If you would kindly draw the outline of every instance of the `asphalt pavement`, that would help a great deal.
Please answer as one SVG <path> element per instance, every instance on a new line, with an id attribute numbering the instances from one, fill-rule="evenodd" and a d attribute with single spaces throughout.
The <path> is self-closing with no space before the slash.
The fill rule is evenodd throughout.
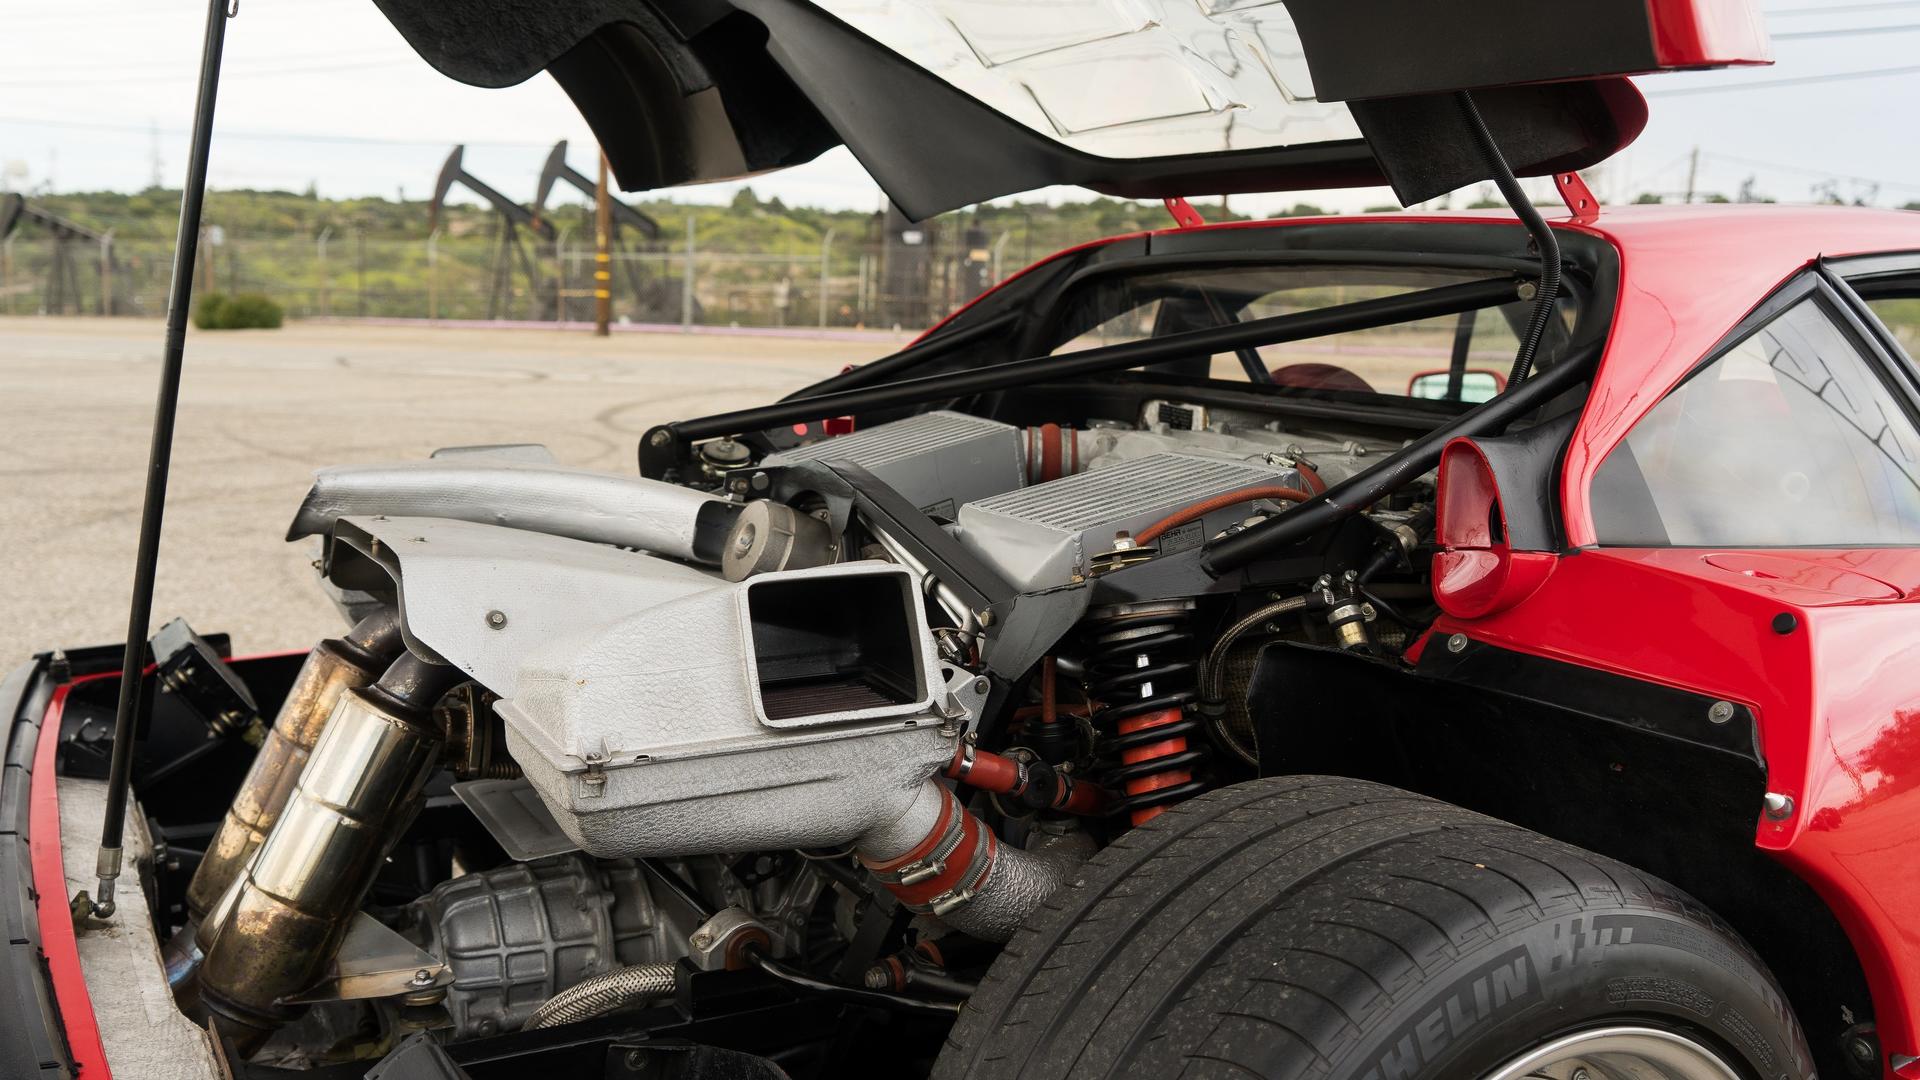
<path id="1" fill-rule="evenodd" d="M 284 532 L 315 470 L 326 465 L 419 459 L 441 446 L 515 442 L 544 443 L 563 464 L 634 474 L 637 439 L 651 424 L 755 404 L 898 347 L 907 338 L 879 333 L 860 341 L 716 334 L 621 333 L 602 340 L 583 332 L 294 324 L 280 330 L 190 334 L 154 609 L 155 625 L 182 614 L 201 632 L 227 631 L 240 654 L 305 649 L 343 624 L 315 583 L 312 541 L 287 544 Z M 122 641 L 164 329 L 157 320 L 0 317 L 0 673 L 41 649 Z"/>

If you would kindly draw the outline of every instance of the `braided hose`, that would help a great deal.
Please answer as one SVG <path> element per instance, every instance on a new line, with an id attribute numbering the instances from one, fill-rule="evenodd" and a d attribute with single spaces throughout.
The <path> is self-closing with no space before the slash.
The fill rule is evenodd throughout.
<path id="1" fill-rule="evenodd" d="M 639 1004 L 674 993 L 677 987 L 676 968 L 671 964 L 654 964 L 621 968 L 592 977 L 557 993 L 540 1006 L 524 1026 L 525 1030 L 539 1029 L 584 1021 L 630 1005 Z"/>
<path id="2" fill-rule="evenodd" d="M 1236 732 L 1230 724 L 1225 707 L 1226 667 L 1232 648 L 1243 635 L 1270 619 L 1291 612 L 1305 609 L 1313 599 L 1309 594 L 1281 600 L 1252 611 L 1220 634 L 1206 656 L 1201 669 L 1199 711 L 1212 722 L 1215 735 L 1235 756 L 1250 765 L 1258 767 L 1259 761 L 1251 729 Z"/>

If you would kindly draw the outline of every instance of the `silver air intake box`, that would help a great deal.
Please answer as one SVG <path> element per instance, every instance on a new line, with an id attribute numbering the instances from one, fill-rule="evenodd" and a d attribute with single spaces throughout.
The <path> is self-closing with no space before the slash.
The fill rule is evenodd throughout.
<path id="1" fill-rule="evenodd" d="M 342 519 L 334 530 L 333 576 L 383 574 L 397 583 L 408 645 L 442 657 L 497 694 L 508 749 L 561 829 L 579 847 L 604 858 L 846 845 L 881 821 L 904 815 L 928 778 L 953 757 L 962 721 L 977 704 L 972 677 L 940 666 L 915 577 L 898 565 L 869 561 L 761 574 L 739 584 L 667 559 L 554 536 L 458 521 L 399 517 Z"/>
<path id="2" fill-rule="evenodd" d="M 904 815 L 922 783 L 953 755 L 957 728 L 944 730 L 947 692 L 912 575 L 895 565 L 862 562 L 767 574 L 701 588 L 578 634 L 562 636 L 531 651 L 520 664 L 513 699 L 499 702 L 509 750 L 569 838 L 601 857 L 666 855 L 845 845 L 861 835 L 881 809 Z"/>
<path id="3" fill-rule="evenodd" d="M 762 464 L 775 467 L 814 461 L 846 461 L 866 469 L 926 513 L 949 519 L 966 502 L 1020 487 L 1023 482 L 1022 440 L 1019 430 L 1011 425 L 951 411 L 935 411 L 769 455 Z"/>
<path id="4" fill-rule="evenodd" d="M 1303 477 L 1294 468 L 1205 454 L 1170 452 L 1160 453 L 971 502 L 961 508 L 958 518 L 959 542 L 999 570 L 1018 590 L 1029 591 L 1062 585 L 1087 575 L 1090 558 L 1113 549 L 1118 532 L 1135 534 L 1180 509 L 1219 495 L 1268 485 L 1305 489 Z M 1211 512 L 1199 520 L 1170 530 L 1154 544 L 1163 554 L 1187 549 L 1250 515 L 1250 504 L 1236 504 Z"/>

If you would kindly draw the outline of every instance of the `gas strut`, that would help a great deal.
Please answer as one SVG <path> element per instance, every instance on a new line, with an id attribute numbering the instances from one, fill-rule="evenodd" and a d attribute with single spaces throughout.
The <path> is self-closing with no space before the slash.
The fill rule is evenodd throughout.
<path id="1" fill-rule="evenodd" d="M 1537 352 L 1552 317 L 1561 287 L 1561 254 L 1556 235 L 1525 193 L 1485 122 L 1470 92 L 1458 91 L 1456 100 L 1469 130 L 1497 187 L 1533 238 L 1541 264 L 1541 275 L 1527 329 L 1520 342 L 1508 379 L 1507 390 L 1514 390 L 1531 375 Z"/>
<path id="2" fill-rule="evenodd" d="M 155 410 L 120 685 L 101 843 L 97 859 L 98 885 L 90 901 L 83 890 L 75 899 L 76 911 L 84 904 L 95 919 L 113 916 L 115 883 L 121 869 L 123 825 L 131 777 L 136 719 L 140 711 L 152 599 L 166 495 L 198 236 L 204 199 L 212 129 L 226 21 L 237 14 L 238 0 L 209 0 L 187 174 L 184 185 L 171 275 L 165 345 Z"/>

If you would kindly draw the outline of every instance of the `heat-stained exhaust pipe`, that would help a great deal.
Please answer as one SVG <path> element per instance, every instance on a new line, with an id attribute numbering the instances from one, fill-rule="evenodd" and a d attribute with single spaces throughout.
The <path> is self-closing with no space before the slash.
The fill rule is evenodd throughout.
<path id="1" fill-rule="evenodd" d="M 363 619 L 341 638 L 322 641 L 307 658 L 220 827 L 190 883 L 184 899 L 191 926 L 198 927 L 265 840 L 298 783 L 311 754 L 338 702 L 347 691 L 366 686 L 390 664 L 403 647 L 398 614 L 385 608 Z M 202 951 L 211 942 L 211 934 L 204 934 L 197 943 Z"/>
<path id="2" fill-rule="evenodd" d="M 210 943 L 200 973 L 199 994 L 202 1005 L 247 1047 L 299 1012 L 284 1000 L 313 986 L 324 976 L 384 859 L 419 810 L 423 785 L 439 763 L 445 739 L 432 720 L 435 701 L 465 677 L 456 669 L 403 652 L 374 685 L 344 693 L 328 720 L 294 792 L 252 862 L 209 914 Z"/>

